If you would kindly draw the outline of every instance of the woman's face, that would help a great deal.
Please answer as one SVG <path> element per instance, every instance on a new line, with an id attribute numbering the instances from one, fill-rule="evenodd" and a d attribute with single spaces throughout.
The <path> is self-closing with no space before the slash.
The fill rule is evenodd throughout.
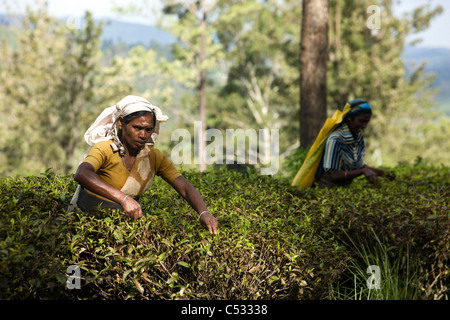
<path id="1" fill-rule="evenodd" d="M 136 151 L 140 150 L 144 148 L 146 143 L 150 137 L 154 129 L 154 123 L 153 116 L 150 114 L 138 117 L 131 120 L 128 124 L 124 125 L 123 118 L 119 119 L 120 124 L 122 127 L 122 134 L 121 138 L 122 142 L 127 148 L 130 151 Z"/>
<path id="2" fill-rule="evenodd" d="M 371 118 L 371 115 L 367 113 L 363 113 L 358 115 L 353 118 L 349 117 L 347 121 L 348 125 L 349 128 L 353 135 L 355 135 L 355 136 L 364 129 L 365 129 Z"/>

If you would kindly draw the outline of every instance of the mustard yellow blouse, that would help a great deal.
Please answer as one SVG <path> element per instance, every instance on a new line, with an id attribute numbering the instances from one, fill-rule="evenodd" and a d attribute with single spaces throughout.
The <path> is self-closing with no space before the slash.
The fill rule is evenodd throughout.
<path id="1" fill-rule="evenodd" d="M 107 141 L 103 141 L 96 144 L 92 147 L 84 161 L 91 164 L 98 175 L 106 182 L 110 185 L 120 190 L 124 185 L 130 173 L 125 167 L 119 154 L 119 152 L 114 152 L 111 146 L 112 140 Z M 158 149 L 150 147 L 150 164 L 152 172 L 161 177 L 170 184 L 182 174 L 176 169 L 171 161 Z"/>

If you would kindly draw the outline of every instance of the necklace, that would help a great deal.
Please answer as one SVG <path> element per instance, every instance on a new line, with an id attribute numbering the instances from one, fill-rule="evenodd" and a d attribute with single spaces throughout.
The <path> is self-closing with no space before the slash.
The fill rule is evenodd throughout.
<path id="1" fill-rule="evenodd" d="M 125 157 L 126 156 L 122 157 L 122 162 L 124 166 L 127 170 L 128 171 L 130 172 L 132 168 L 128 168 L 125 161 Z"/>

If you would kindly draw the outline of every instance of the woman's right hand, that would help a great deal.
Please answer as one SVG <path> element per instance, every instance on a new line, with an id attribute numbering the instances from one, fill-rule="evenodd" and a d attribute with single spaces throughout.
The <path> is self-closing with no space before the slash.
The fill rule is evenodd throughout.
<path id="1" fill-rule="evenodd" d="M 200 219 L 199 219 L 201 224 L 212 234 L 217 234 L 218 221 L 217 220 L 212 214 L 208 212 L 205 212 L 201 214 Z"/>
<path id="2" fill-rule="evenodd" d="M 140 205 L 136 200 L 129 196 L 123 201 L 122 205 L 125 215 L 129 216 L 135 219 L 141 218 L 143 216 L 142 209 Z"/>

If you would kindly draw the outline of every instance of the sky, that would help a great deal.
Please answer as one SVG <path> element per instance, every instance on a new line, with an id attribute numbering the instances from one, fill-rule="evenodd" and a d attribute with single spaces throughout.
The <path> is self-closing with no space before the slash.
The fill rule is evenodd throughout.
<path id="1" fill-rule="evenodd" d="M 431 4 L 432 7 L 439 5 L 444 8 L 444 12 L 432 20 L 431 25 L 428 29 L 414 36 L 414 38 L 423 38 L 422 42 L 416 46 L 425 47 L 441 47 L 450 48 L 450 37 L 448 34 L 450 30 L 450 0 L 393 0 L 395 13 L 400 14 L 406 11 L 410 11 L 414 8 L 424 4 Z M 85 11 L 88 10 L 92 12 L 95 18 L 114 18 L 127 21 L 142 23 L 151 23 L 151 18 L 146 19 L 134 16 L 120 17 L 112 9 L 114 4 L 124 5 L 134 0 L 48 0 L 50 14 L 60 17 L 78 17 L 83 16 Z M 27 4 L 33 4 L 37 0 L 6 0 L 10 5 L 12 10 L 17 13 L 23 13 Z M 155 11 L 162 7 L 161 6 L 160 0 L 150 0 L 148 1 Z M 0 12 L 5 12 L 4 0 L 0 1 Z"/>

